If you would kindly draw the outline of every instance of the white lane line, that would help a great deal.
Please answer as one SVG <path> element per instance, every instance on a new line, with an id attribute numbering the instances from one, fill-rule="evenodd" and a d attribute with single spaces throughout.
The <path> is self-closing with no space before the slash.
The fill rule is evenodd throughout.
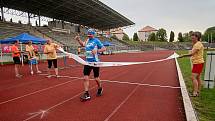
<path id="1" fill-rule="evenodd" d="M 5 88 L 0 89 L 0 91 L 3 91 L 8 90 L 14 88 L 20 87 L 31 84 L 43 81 L 46 79 L 39 79 L 39 80 L 27 82 L 25 83 L 23 83 L 16 85 Z"/>
<path id="2" fill-rule="evenodd" d="M 103 82 L 114 83 L 123 84 L 134 85 L 147 86 L 152 87 L 167 88 L 175 89 L 179 89 L 182 87 L 178 86 L 174 86 L 162 85 L 151 84 L 143 83 L 129 82 L 122 81 L 108 80 L 100 80 Z M 85 79 L 80 77 L 65 76 L 60 76 L 60 78 L 64 78 L 79 79 Z M 89 80 L 93 80 L 95 79 L 91 79 Z"/>
<path id="3" fill-rule="evenodd" d="M 176 58 L 175 60 L 176 65 L 178 76 L 179 81 L 181 88 L 181 95 L 182 93 L 184 107 L 186 118 L 187 121 L 199 121 L 198 117 L 194 108 L 193 109 L 192 101 L 190 99 L 186 86 L 181 70 L 178 62 Z"/>
<path id="4" fill-rule="evenodd" d="M 135 85 L 144 86 L 155 87 L 166 88 L 179 89 L 182 87 L 173 86 L 159 85 L 150 84 L 142 83 L 137 83 L 129 82 L 117 81 L 105 80 L 101 80 L 104 82 L 116 83 L 123 84 Z"/>
<path id="5" fill-rule="evenodd" d="M 107 118 L 106 116 L 106 119 L 103 121 L 109 121 L 110 118 L 121 108 L 124 103 L 125 105 L 125 103 L 134 93 L 138 88 L 140 85 L 137 85 L 127 97 L 114 109 L 110 114 L 110 116 L 109 114 Z M 152 70 L 141 82 L 147 79 L 153 72 Z"/>
<path id="6" fill-rule="evenodd" d="M 29 114 L 29 115 L 33 115 L 22 121 L 27 121 L 38 116 L 40 116 L 41 120 L 48 112 L 49 111 L 54 108 L 56 108 L 56 107 L 61 105 L 75 98 L 81 94 L 84 92 L 82 92 L 70 98 L 55 105 L 45 110 L 39 110 L 38 112 L 30 113 Z M 80 79 L 85 79 L 83 78 L 78 77 L 64 76 L 60 76 L 60 78 L 65 78 Z M 114 76 L 115 77 L 116 77 L 122 74 L 120 73 Z M 96 87 L 98 86 L 95 86 L 90 89 L 91 90 Z M 39 74 L 42 75 L 48 75 L 46 74 Z M 89 79 L 92 80 L 94 79 Z"/>
<path id="7" fill-rule="evenodd" d="M 49 111 L 61 105 L 62 105 L 67 102 L 72 100 L 82 94 L 84 92 L 81 92 L 77 94 L 70 98 L 63 101 L 52 106 L 47 109 L 43 110 L 39 110 L 38 112 L 30 113 L 28 114 L 33 115 L 29 117 L 23 120 L 23 121 L 27 121 L 34 118 L 38 116 L 40 116 L 40 119 L 42 119 L 48 112 Z M 93 89 L 98 86 L 93 86 L 93 87 L 88 90 L 91 90 Z"/>
<path id="8" fill-rule="evenodd" d="M 47 90 L 51 89 L 64 85 L 68 83 L 70 83 L 77 80 L 78 79 L 73 79 L 75 80 L 72 80 L 62 83 L 52 86 L 51 86 L 47 88 L 42 89 L 31 93 L 20 96 L 6 101 L 0 102 L 0 105 L 8 103 L 22 98 L 33 95 L 37 93 L 43 92 Z"/>
<path id="9" fill-rule="evenodd" d="M 119 110 L 122 106 L 133 94 L 137 89 L 139 86 L 138 84 L 132 91 L 120 104 L 112 111 L 110 115 L 108 115 L 108 117 L 105 117 L 107 118 L 103 121 L 107 121 Z"/>

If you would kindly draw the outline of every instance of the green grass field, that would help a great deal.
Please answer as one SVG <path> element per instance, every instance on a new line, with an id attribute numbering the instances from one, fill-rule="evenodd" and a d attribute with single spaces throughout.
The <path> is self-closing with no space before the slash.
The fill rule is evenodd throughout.
<path id="1" fill-rule="evenodd" d="M 200 97 L 191 98 L 193 104 L 198 116 L 200 120 L 201 121 L 215 121 L 215 89 L 208 89 L 202 88 Z M 178 59 L 180 67 L 182 71 L 183 76 L 188 90 L 190 94 L 192 91 L 192 85 L 191 74 L 191 70 L 190 59 L 188 58 L 181 58 L 183 59 Z M 188 51 L 177 51 L 178 54 L 183 54 L 188 53 Z M 204 80 L 204 72 L 202 75 L 202 80 Z M 204 57 L 206 58 L 206 53 L 205 51 Z"/>

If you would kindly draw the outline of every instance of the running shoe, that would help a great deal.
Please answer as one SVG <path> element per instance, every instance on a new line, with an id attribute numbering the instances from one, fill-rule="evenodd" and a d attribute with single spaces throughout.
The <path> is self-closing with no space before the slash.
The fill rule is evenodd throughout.
<path id="1" fill-rule="evenodd" d="M 86 101 L 91 99 L 90 95 L 88 95 L 90 94 L 85 92 L 81 97 L 80 96 L 81 101 Z"/>
<path id="2" fill-rule="evenodd" d="M 98 96 L 98 97 L 102 95 L 103 89 L 101 86 L 100 88 L 98 88 L 96 96 Z"/>
<path id="3" fill-rule="evenodd" d="M 37 71 L 37 74 L 41 74 L 42 72 L 41 71 Z"/>
<path id="4" fill-rule="evenodd" d="M 51 75 L 49 75 L 45 77 L 50 78 L 51 78 Z"/>
<path id="5" fill-rule="evenodd" d="M 21 78 L 23 76 L 19 74 L 16 75 L 17 78 Z"/>

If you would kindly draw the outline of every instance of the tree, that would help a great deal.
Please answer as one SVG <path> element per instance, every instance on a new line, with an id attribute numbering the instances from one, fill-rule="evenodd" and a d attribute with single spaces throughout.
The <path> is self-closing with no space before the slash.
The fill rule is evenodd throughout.
<path id="1" fill-rule="evenodd" d="M 116 35 L 113 35 L 112 38 L 114 39 L 118 39 Z"/>
<path id="2" fill-rule="evenodd" d="M 183 42 L 183 40 L 184 42 L 183 37 L 181 32 L 178 33 L 178 38 L 179 42 Z"/>
<path id="3" fill-rule="evenodd" d="M 167 41 L 167 34 L 165 29 L 161 28 L 162 29 L 159 29 L 156 35 L 157 35 L 158 41 Z"/>
<path id="4" fill-rule="evenodd" d="M 138 41 L 139 39 L 137 33 L 134 33 L 133 37 L 133 41 Z"/>
<path id="5" fill-rule="evenodd" d="M 183 33 L 183 41 L 187 42 L 188 40 L 189 42 L 189 37 L 190 39 L 189 34 L 190 33 Z"/>
<path id="6" fill-rule="evenodd" d="M 194 31 L 189 31 L 188 33 L 184 33 L 182 34 L 183 38 L 183 41 L 186 42 L 191 42 L 191 36 L 193 32 Z"/>
<path id="7" fill-rule="evenodd" d="M 148 41 L 157 41 L 156 34 L 155 33 L 151 33 L 148 38 Z"/>
<path id="8" fill-rule="evenodd" d="M 184 33 L 183 36 L 183 41 L 188 42 L 192 41 L 191 40 L 191 33 L 190 32 L 188 33 Z"/>
<path id="9" fill-rule="evenodd" d="M 205 41 L 210 42 L 215 42 L 215 27 L 211 27 L 207 29 L 204 34 L 202 38 L 204 42 Z"/>
<path id="10" fill-rule="evenodd" d="M 175 35 L 173 31 L 170 32 L 170 37 L 169 42 L 173 42 L 174 40 Z"/>
<path id="11" fill-rule="evenodd" d="M 125 33 L 124 34 L 122 40 L 127 41 L 129 41 L 130 40 L 128 35 Z"/>

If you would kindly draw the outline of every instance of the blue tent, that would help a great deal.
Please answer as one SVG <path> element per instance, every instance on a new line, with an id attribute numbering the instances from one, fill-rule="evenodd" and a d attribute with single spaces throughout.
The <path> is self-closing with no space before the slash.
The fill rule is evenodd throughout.
<path id="1" fill-rule="evenodd" d="M 113 44 L 108 41 L 104 41 L 103 44 L 105 46 L 113 46 Z"/>
<path id="2" fill-rule="evenodd" d="M 46 40 L 45 39 L 30 35 L 27 33 L 23 33 L 15 37 L 4 39 L 6 40 L 0 40 L 1 45 L 2 44 L 6 44 L 13 43 L 18 40 L 22 43 L 29 43 L 27 42 L 31 40 L 33 44 L 42 44 L 46 43 Z"/>

